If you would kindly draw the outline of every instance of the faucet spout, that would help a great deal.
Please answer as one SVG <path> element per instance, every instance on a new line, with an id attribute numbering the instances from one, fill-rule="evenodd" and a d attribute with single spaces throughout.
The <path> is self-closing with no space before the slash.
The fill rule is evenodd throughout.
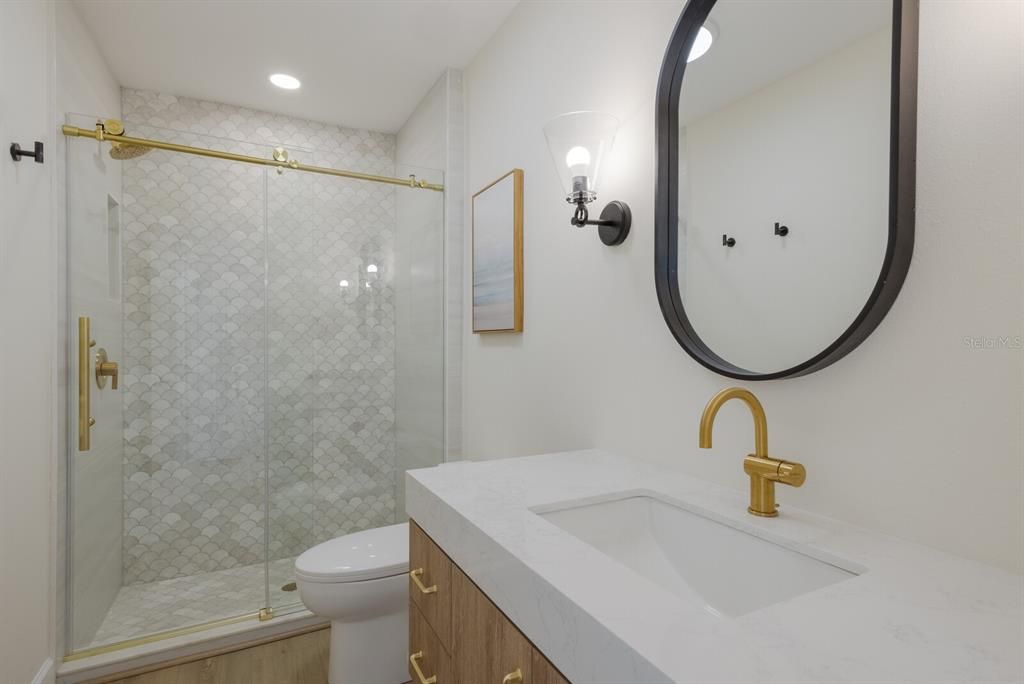
<path id="1" fill-rule="evenodd" d="M 748 390 L 737 387 L 732 387 L 721 391 L 711 398 L 704 410 L 700 421 L 699 442 L 700 448 L 712 448 L 712 435 L 714 420 L 721 406 L 732 399 L 738 399 L 746 403 L 752 414 L 754 423 L 755 456 L 763 458 L 768 457 L 767 440 L 767 419 L 762 405 L 753 393 Z"/>

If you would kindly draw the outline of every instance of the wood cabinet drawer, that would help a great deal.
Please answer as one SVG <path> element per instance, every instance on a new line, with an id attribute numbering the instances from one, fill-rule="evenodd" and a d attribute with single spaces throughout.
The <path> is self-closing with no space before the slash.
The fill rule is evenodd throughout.
<path id="1" fill-rule="evenodd" d="M 448 557 L 414 522 L 410 521 L 410 597 L 445 648 L 450 650 L 451 640 L 451 581 L 453 564 Z"/>
<path id="2" fill-rule="evenodd" d="M 452 611 L 456 618 L 453 625 L 452 652 L 457 654 L 453 664 L 457 684 L 532 684 L 533 646 L 457 566 L 452 567 Z"/>
<path id="3" fill-rule="evenodd" d="M 412 684 L 454 684 L 450 657 L 428 624 L 423 615 L 412 601 L 410 601 L 409 642 L 410 653 L 409 660 L 409 673 Z"/>

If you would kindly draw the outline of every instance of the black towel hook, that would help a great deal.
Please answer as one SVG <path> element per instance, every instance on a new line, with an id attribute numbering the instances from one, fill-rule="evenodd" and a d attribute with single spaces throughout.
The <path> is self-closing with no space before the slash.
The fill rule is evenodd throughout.
<path id="1" fill-rule="evenodd" d="M 11 143 L 10 148 L 10 154 L 14 162 L 20 161 L 22 157 L 31 157 L 35 159 L 36 163 L 43 163 L 44 159 L 44 144 L 39 141 L 34 141 L 34 151 L 30 152 L 22 149 L 18 143 Z"/>

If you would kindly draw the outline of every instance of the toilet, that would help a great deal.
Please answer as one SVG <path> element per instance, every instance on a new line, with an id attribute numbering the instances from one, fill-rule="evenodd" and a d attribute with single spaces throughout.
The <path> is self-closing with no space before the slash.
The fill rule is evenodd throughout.
<path id="1" fill-rule="evenodd" d="M 317 545 L 302 553 L 295 561 L 295 577 L 302 601 L 312 613 L 331 619 L 329 684 L 400 684 L 409 680 L 407 669 L 408 643 L 408 522 L 342 536 Z"/>

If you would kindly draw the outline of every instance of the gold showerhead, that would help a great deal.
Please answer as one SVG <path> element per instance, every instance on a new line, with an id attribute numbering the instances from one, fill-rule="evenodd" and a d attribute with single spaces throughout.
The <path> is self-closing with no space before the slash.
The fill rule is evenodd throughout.
<path id="1" fill-rule="evenodd" d="M 111 158 L 118 160 L 124 160 L 136 158 L 149 152 L 151 148 L 141 145 L 123 143 L 112 141 L 111 144 L 110 154 Z M 103 129 L 106 133 L 119 136 L 124 134 L 124 127 L 121 121 L 114 119 L 107 119 L 102 122 Z"/>
<path id="2" fill-rule="evenodd" d="M 130 144 L 126 143 L 112 142 L 109 153 L 112 158 L 116 160 L 125 160 L 139 157 L 151 151 L 151 148 L 140 145 Z"/>

